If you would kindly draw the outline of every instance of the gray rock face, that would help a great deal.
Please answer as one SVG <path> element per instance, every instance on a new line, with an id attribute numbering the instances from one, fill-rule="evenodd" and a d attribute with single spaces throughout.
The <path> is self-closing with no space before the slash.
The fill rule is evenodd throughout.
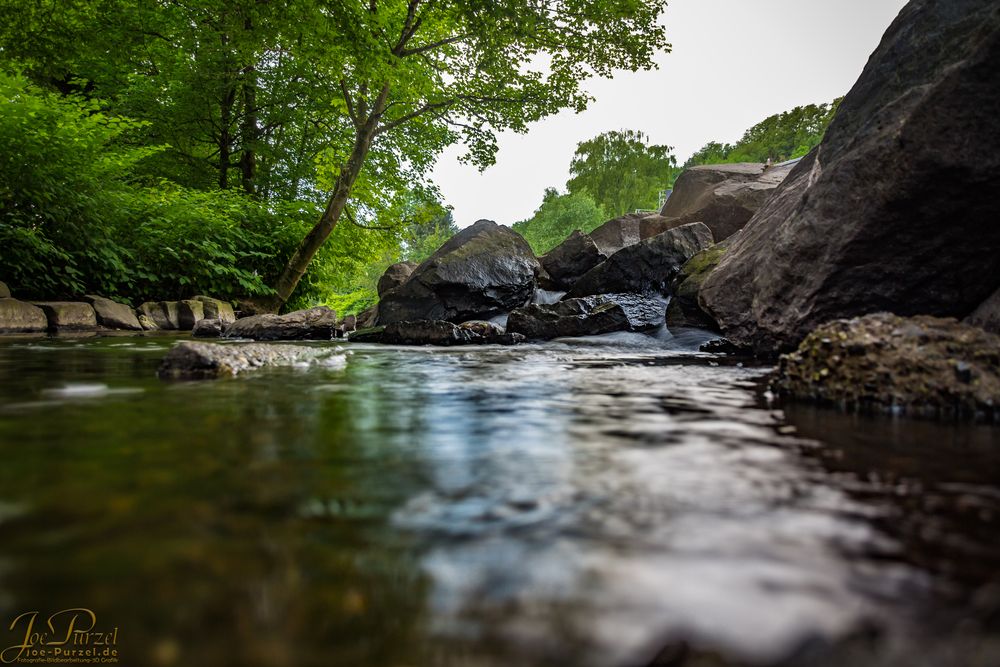
<path id="1" fill-rule="evenodd" d="M 389 291 L 405 283 L 419 264 L 411 261 L 405 261 L 393 264 L 389 266 L 379 280 L 377 286 L 377 291 L 380 298 Z"/>
<path id="2" fill-rule="evenodd" d="M 225 332 L 225 338 L 242 338 L 265 341 L 286 340 L 332 340 L 337 334 L 337 319 L 336 312 L 324 306 L 320 306 L 283 315 L 263 314 L 239 319 L 228 327 Z"/>
<path id="3" fill-rule="evenodd" d="M 572 287 L 578 279 L 588 271 L 607 259 L 608 255 L 601 251 L 591 237 L 576 230 L 564 241 L 539 259 L 542 266 L 549 278 L 549 283 L 546 289 L 566 291 Z"/>
<path id="4" fill-rule="evenodd" d="M 513 230 L 490 221 L 480 220 L 454 236 L 414 271 L 407 282 L 385 294 L 378 306 L 378 323 L 384 325 L 402 321 L 443 320 L 458 322 L 474 319 L 487 319 L 528 302 L 534 292 L 536 275 L 540 267 L 527 242 Z"/>
<path id="5" fill-rule="evenodd" d="M 83 298 L 92 305 L 99 325 L 109 329 L 126 330 L 141 330 L 142 328 L 134 312 L 130 306 L 116 302 L 104 297 L 93 295 L 87 295 Z"/>
<path id="6" fill-rule="evenodd" d="M 0 299 L 7 298 L 11 298 L 11 293 L 8 287 L 4 282 L 0 282 Z"/>
<path id="7" fill-rule="evenodd" d="M 168 330 L 180 330 L 185 331 L 192 330 L 198 320 L 204 319 L 204 305 L 201 301 L 193 300 L 149 302 L 143 303 L 139 308 L 139 313 L 149 318 L 159 329 Z"/>
<path id="8" fill-rule="evenodd" d="M 0 333 L 12 333 L 45 332 L 48 327 L 48 320 L 44 311 L 40 308 L 31 304 L 10 298 L 0 298 Z"/>
<path id="9" fill-rule="evenodd" d="M 565 298 L 574 298 L 596 294 L 617 293 L 666 293 L 670 284 L 685 262 L 698 252 L 712 245 L 711 231 L 702 223 L 694 223 L 673 229 L 619 251 L 580 278 L 568 292 Z"/>
<path id="10" fill-rule="evenodd" d="M 218 320 L 224 324 L 230 324 L 236 321 L 233 305 L 228 302 L 206 296 L 196 295 L 192 300 L 199 301 L 203 304 L 203 315 L 205 319 L 214 319 Z"/>
<path id="11" fill-rule="evenodd" d="M 636 244 L 641 240 L 640 225 L 644 214 L 628 214 L 608 221 L 589 233 L 590 237 L 604 255 L 609 256 L 626 247 Z"/>
<path id="12" fill-rule="evenodd" d="M 507 331 L 522 334 L 531 340 L 549 340 L 554 338 L 604 334 L 616 331 L 643 331 L 657 328 L 664 323 L 664 304 L 662 300 L 637 294 L 604 294 L 564 300 L 550 305 L 531 305 L 512 311 L 508 319 Z"/>
<path id="13" fill-rule="evenodd" d="M 842 104 L 821 145 L 799 163 L 762 210 L 749 222 L 702 288 L 698 298 L 732 341 L 766 353 L 792 348 L 821 322 L 888 309 L 901 315 L 920 314 L 965 318 L 1000 286 L 1000 198 L 995 195 L 1000 176 L 1000 38 L 1000 6 L 994 0 L 912 1 L 903 9 Z"/>
<path id="14" fill-rule="evenodd" d="M 653 218 L 644 221 L 644 234 L 657 230 L 665 230 L 694 222 L 702 222 L 711 230 L 716 241 L 722 241 L 741 229 L 764 204 L 790 173 L 795 163 L 769 167 L 762 164 L 744 163 L 700 166 L 685 170 L 677 180 L 673 193 L 665 205 L 656 224 L 652 224 Z"/>
<path id="15" fill-rule="evenodd" d="M 525 341 L 523 336 L 504 332 L 502 328 L 487 322 L 472 321 L 458 325 L 451 322 L 438 320 L 434 321 L 396 322 L 386 325 L 356 331 L 348 337 L 350 342 L 401 345 L 422 345 L 445 346 L 495 344 L 504 345 L 512 345 Z"/>
<path id="16" fill-rule="evenodd" d="M 97 317 L 94 309 L 89 303 L 75 302 L 32 302 L 44 312 L 48 322 L 48 330 L 53 331 L 76 331 L 91 330 L 97 328 Z"/>
<path id="17" fill-rule="evenodd" d="M 1000 289 L 998 289 L 971 314 L 964 322 L 971 325 L 977 326 L 995 334 L 1000 334 Z"/>
<path id="18" fill-rule="evenodd" d="M 224 344 L 184 341 L 175 345 L 168 353 L 158 369 L 159 378 L 169 380 L 199 380 L 220 378 L 266 367 L 283 366 L 331 355 L 328 350 L 301 346 L 261 344 Z"/>
<path id="19" fill-rule="evenodd" d="M 210 319 L 206 318 L 198 321 L 192 331 L 192 336 L 202 338 L 218 338 L 222 336 L 224 331 L 225 325 L 220 319 Z"/>

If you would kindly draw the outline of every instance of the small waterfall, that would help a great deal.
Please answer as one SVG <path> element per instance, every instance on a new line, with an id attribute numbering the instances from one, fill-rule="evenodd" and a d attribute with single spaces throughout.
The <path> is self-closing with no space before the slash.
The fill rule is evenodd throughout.
<path id="1" fill-rule="evenodd" d="M 565 292 L 544 290 L 540 289 L 536 289 L 531 302 L 532 304 L 547 305 L 556 303 L 567 293 Z"/>

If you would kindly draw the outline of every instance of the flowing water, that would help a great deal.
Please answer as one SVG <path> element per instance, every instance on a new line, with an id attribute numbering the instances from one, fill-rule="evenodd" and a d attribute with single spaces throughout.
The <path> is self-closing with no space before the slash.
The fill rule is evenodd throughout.
<path id="1" fill-rule="evenodd" d="M 1000 587 L 1000 429 L 838 416 L 823 410 L 769 406 L 760 381 L 768 370 L 694 352 L 701 337 L 627 335 L 507 348 L 399 348 L 325 343 L 338 363 L 316 363 L 209 382 L 165 383 L 154 374 L 173 337 L 0 339 L 0 649 L 23 643 L 24 624 L 5 630 L 23 612 L 92 609 L 101 628 L 114 628 L 122 665 L 287 665 L 402 666 L 772 664 L 996 664 Z"/>

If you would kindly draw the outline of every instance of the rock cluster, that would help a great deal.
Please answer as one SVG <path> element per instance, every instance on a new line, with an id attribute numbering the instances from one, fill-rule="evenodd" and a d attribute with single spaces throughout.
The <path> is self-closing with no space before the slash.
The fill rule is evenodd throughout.
<path id="1" fill-rule="evenodd" d="M 906 318 L 880 312 L 858 318 L 837 320 L 826 324 L 809 334 L 794 353 L 783 356 L 771 380 L 772 390 L 783 397 L 837 406 L 849 411 L 873 411 L 937 418 L 1000 419 L 1000 337 L 954 320 L 924 316 Z"/>
<path id="2" fill-rule="evenodd" d="M 734 238 L 725 256 L 700 288 L 699 300 L 732 341 L 766 354 L 792 349 L 811 331 L 826 321 L 889 309 L 905 315 L 921 314 L 966 318 L 1000 288 L 1000 200 L 995 193 L 1000 177 L 1000 40 L 1000 6 L 993 0 L 913 0 L 903 9 L 841 105 L 821 144 L 796 166 L 763 207 Z"/>

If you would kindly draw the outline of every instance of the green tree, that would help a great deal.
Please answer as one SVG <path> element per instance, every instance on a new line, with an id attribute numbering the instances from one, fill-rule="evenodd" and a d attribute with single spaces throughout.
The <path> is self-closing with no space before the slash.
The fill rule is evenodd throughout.
<path id="1" fill-rule="evenodd" d="M 624 130 L 607 132 L 587 141 L 579 143 L 570 166 L 571 179 L 566 183 L 570 193 L 587 193 L 601 208 L 609 219 L 639 209 L 652 209 L 657 207 L 660 192 L 671 187 L 679 171 L 671 146 L 650 145 L 648 137 L 643 132 Z"/>
<path id="2" fill-rule="evenodd" d="M 310 232 L 303 238 L 275 285 L 275 309 L 287 300 L 348 207 L 372 208 L 382 187 L 398 190 L 401 183 L 419 181 L 443 147 L 462 140 L 468 148 L 467 159 L 481 166 L 491 164 L 496 150 L 495 131 L 505 128 L 525 132 L 529 123 L 565 108 L 583 110 L 589 99 L 580 84 L 590 76 L 608 76 L 616 69 L 652 68 L 654 52 L 666 48 L 664 29 L 657 22 L 664 5 L 657 0 L 373 0 L 366 4 L 337 4 L 326 7 L 325 21 L 343 31 L 333 48 L 343 71 L 338 87 L 343 97 L 328 122 L 349 131 L 350 140 L 327 151 L 323 161 L 324 173 L 332 182 L 323 214 Z"/>
<path id="3" fill-rule="evenodd" d="M 746 131 L 740 141 L 733 145 L 711 142 L 698 151 L 686 162 L 685 167 L 708 164 L 751 162 L 760 163 L 769 161 L 776 163 L 802 157 L 820 143 L 840 104 L 841 97 L 829 104 L 811 105 L 795 108 L 787 112 L 771 116 Z"/>
<path id="4" fill-rule="evenodd" d="M 554 188 L 546 188 L 542 204 L 535 212 L 532 218 L 514 224 L 513 229 L 522 235 L 529 243 L 537 255 L 544 254 L 560 243 L 575 230 L 588 233 L 600 225 L 607 218 L 590 196 L 584 193 L 561 194 Z"/>

